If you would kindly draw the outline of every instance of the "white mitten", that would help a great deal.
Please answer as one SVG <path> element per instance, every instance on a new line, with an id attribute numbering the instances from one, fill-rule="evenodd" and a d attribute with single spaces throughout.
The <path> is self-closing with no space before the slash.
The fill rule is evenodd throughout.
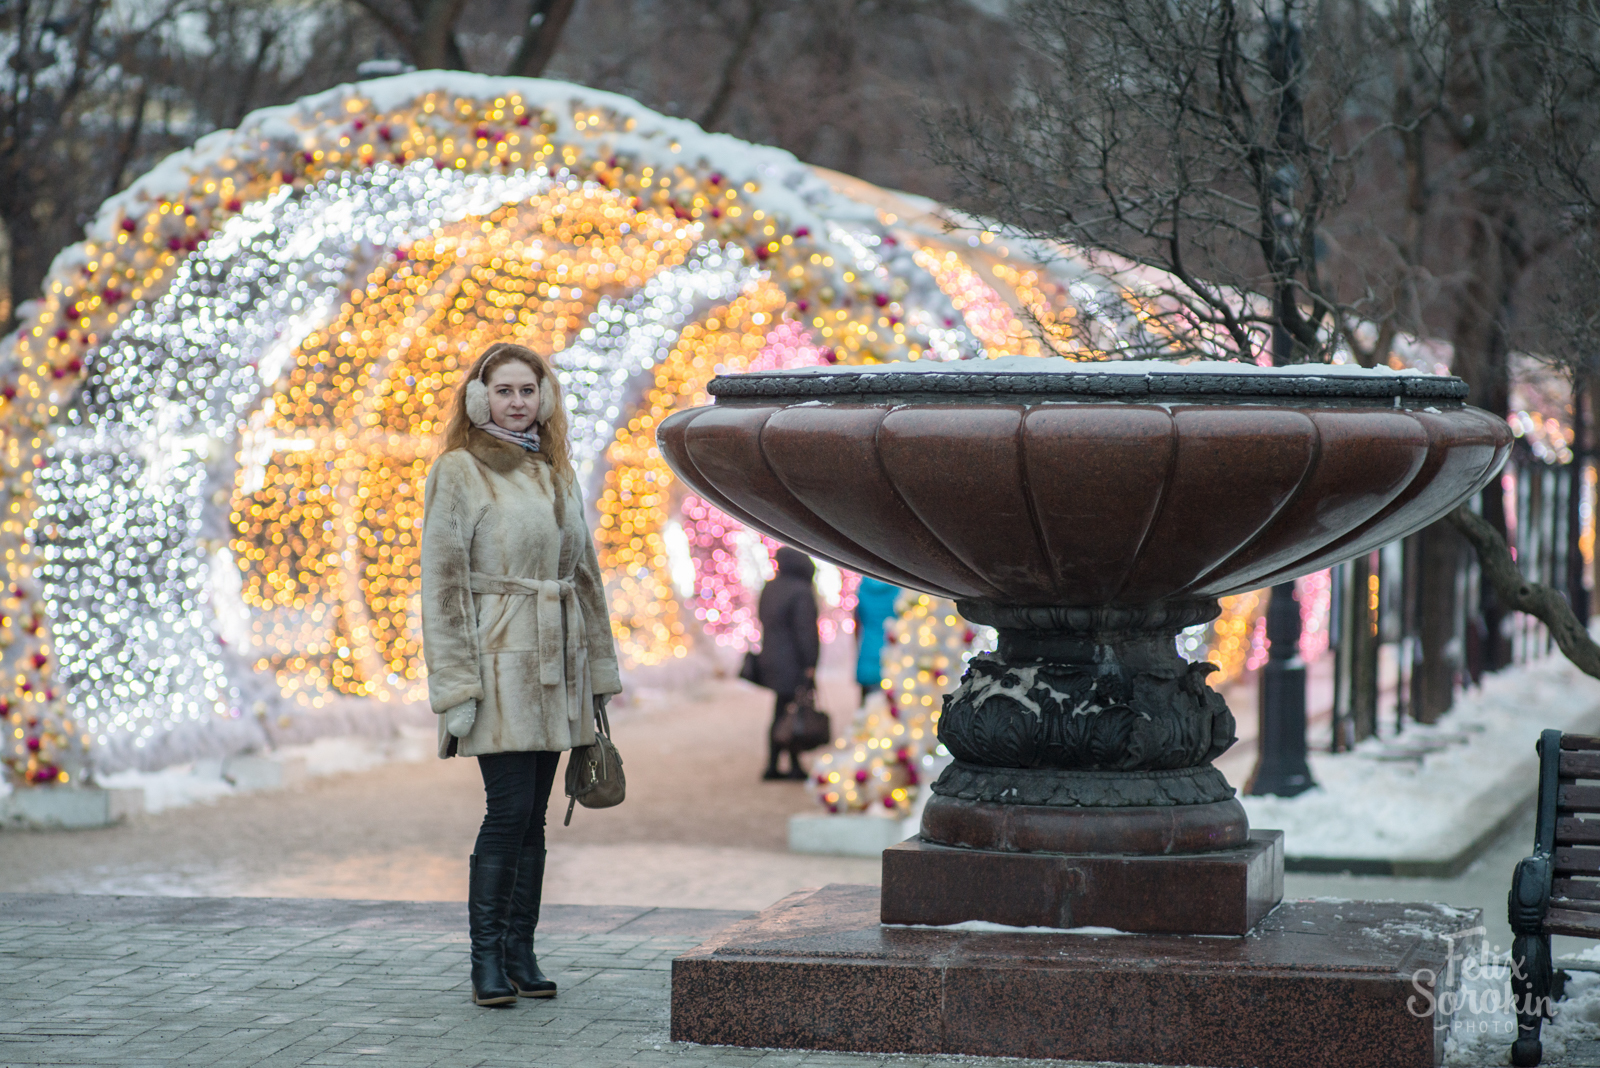
<path id="1" fill-rule="evenodd" d="M 449 709 L 444 713 L 446 730 L 451 735 L 457 738 L 465 737 L 471 730 L 475 721 L 477 706 L 476 699 L 469 699 Z"/>

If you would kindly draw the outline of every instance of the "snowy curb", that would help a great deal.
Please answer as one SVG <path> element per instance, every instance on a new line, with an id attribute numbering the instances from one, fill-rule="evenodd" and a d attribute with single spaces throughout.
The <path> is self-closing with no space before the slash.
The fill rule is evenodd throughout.
<path id="1" fill-rule="evenodd" d="M 1409 725 L 1399 736 L 1367 740 L 1351 754 L 1311 754 L 1311 768 L 1319 787 L 1295 798 L 1241 797 L 1252 827 L 1284 830 L 1287 870 L 1417 877 L 1454 877 L 1532 806 L 1537 789 L 1535 742 L 1544 728 L 1581 733 L 1600 732 L 1600 681 L 1584 675 L 1563 658 L 1556 656 L 1486 677 L 1480 691 L 1462 696 L 1454 710 L 1435 726 Z"/>

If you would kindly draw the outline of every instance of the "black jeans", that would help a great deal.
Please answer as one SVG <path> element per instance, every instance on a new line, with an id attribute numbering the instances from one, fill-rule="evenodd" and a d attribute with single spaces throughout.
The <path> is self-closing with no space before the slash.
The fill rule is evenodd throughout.
<path id="1" fill-rule="evenodd" d="M 475 844 L 475 854 L 496 855 L 513 858 L 526 851 L 544 851 L 546 811 L 561 754 L 557 752 L 532 751 L 491 754 L 478 757 L 486 795 L 486 813 Z"/>

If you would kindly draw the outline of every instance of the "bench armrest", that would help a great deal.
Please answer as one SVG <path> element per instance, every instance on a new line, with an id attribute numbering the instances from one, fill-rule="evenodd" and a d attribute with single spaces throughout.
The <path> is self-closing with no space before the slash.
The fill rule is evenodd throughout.
<path id="1" fill-rule="evenodd" d="M 1549 906 L 1553 874 L 1553 857 L 1548 853 L 1540 852 L 1519 861 L 1514 872 L 1508 897 L 1508 920 L 1514 934 L 1525 935 L 1539 935 Z"/>

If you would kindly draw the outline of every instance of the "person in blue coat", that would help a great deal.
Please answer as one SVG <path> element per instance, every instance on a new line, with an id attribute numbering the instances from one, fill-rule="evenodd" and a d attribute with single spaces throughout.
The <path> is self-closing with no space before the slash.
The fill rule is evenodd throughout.
<path id="1" fill-rule="evenodd" d="M 882 687 L 882 669 L 881 664 L 887 624 L 896 617 L 895 604 L 901 592 L 900 588 L 869 576 L 863 576 L 858 591 L 854 616 L 859 644 L 856 668 L 856 679 L 862 690 L 861 701 L 864 705 L 867 696 Z"/>

